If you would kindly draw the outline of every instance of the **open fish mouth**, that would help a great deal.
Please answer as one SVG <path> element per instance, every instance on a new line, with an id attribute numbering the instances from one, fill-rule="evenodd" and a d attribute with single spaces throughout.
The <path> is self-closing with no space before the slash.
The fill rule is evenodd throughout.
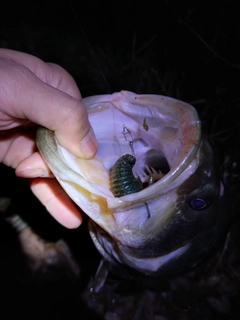
<path id="1" fill-rule="evenodd" d="M 178 271 L 195 265 L 205 257 L 223 235 L 224 197 L 223 187 L 216 176 L 212 149 L 206 140 L 202 139 L 200 121 L 196 110 L 189 104 L 172 98 L 156 95 L 140 95 L 130 92 L 122 91 L 111 95 L 102 95 L 84 98 L 82 102 L 87 109 L 90 122 L 95 132 L 99 145 L 98 152 L 92 160 L 78 159 L 58 144 L 53 132 L 43 128 L 39 129 L 37 135 L 37 145 L 46 162 L 62 186 L 73 200 L 90 218 L 90 233 L 97 248 L 106 259 L 114 264 L 124 265 L 148 275 L 156 275 Z"/>

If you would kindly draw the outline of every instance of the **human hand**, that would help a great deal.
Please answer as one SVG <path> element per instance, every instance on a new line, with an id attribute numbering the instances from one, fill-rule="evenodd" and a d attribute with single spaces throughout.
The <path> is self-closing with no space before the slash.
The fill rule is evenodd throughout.
<path id="1" fill-rule="evenodd" d="M 36 57 L 20 52 L 0 48 L 0 161 L 16 170 L 16 174 L 21 177 L 29 178 L 32 191 L 56 220 L 67 228 L 77 228 L 81 222 L 81 216 L 78 210 L 58 183 L 54 178 L 37 150 L 35 142 L 35 133 L 38 124 L 55 132 L 56 138 L 61 145 L 78 157 L 85 158 L 93 157 L 97 149 L 97 142 L 89 122 L 86 109 L 80 101 L 81 95 L 73 78 L 64 69 L 57 65 L 44 62 Z"/>

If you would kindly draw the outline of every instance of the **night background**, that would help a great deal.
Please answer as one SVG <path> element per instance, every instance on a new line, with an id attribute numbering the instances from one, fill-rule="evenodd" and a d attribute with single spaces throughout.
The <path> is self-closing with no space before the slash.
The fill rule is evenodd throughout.
<path id="1" fill-rule="evenodd" d="M 132 320 L 145 319 L 161 320 L 170 319 L 240 319 L 240 273 L 239 200 L 240 122 L 239 118 L 240 100 L 239 94 L 240 78 L 240 9 L 233 2 L 221 0 L 216 3 L 209 1 L 148 1 L 144 3 L 137 1 L 73 1 L 54 3 L 50 1 L 32 1 L 30 5 L 26 0 L 6 2 L 1 10 L 0 29 L 0 47 L 29 53 L 45 61 L 59 64 L 72 74 L 78 85 L 83 97 L 125 90 L 141 93 L 150 93 L 170 96 L 192 104 L 199 113 L 204 131 L 216 149 L 220 175 L 227 170 L 229 178 L 226 182 L 230 194 L 229 212 L 233 212 L 231 229 L 224 247 L 206 263 L 191 273 L 163 280 L 158 289 L 128 287 L 122 280 L 111 278 L 101 294 L 94 296 L 90 294 L 89 285 L 98 267 L 100 257 L 89 238 L 86 221 L 76 230 L 67 230 L 56 223 L 30 192 L 26 181 L 15 177 L 14 170 L 1 165 L 1 175 L 0 196 L 11 199 L 10 211 L 21 215 L 41 237 L 51 242 L 63 239 L 68 245 L 80 270 L 80 275 L 71 275 L 65 270 L 43 270 L 32 271 L 21 251 L 16 233 L 6 221 L 3 213 L 0 222 L 0 251 L 1 257 L 0 276 L 2 313 L 11 316 L 23 316 L 27 319 L 63 319 L 67 318 L 82 319 Z"/>

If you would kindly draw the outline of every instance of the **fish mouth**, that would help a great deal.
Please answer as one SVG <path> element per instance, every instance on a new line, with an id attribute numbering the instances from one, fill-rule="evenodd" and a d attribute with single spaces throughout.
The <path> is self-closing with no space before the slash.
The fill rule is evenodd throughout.
<path id="1" fill-rule="evenodd" d="M 126 195 L 120 198 L 112 197 L 108 198 L 108 206 L 112 209 L 123 208 L 127 206 L 158 197 L 177 185 L 182 183 L 184 179 L 194 172 L 198 164 L 198 154 L 201 142 L 201 131 L 200 122 L 196 110 L 190 105 L 181 101 L 167 97 L 156 95 L 139 95 L 126 91 L 122 91 L 111 95 L 102 95 L 83 99 L 83 103 L 86 107 L 89 113 L 90 121 L 97 137 L 108 136 L 110 131 L 112 133 L 114 144 L 106 142 L 99 147 L 105 150 L 100 150 L 95 157 L 105 158 L 104 165 L 108 171 L 113 167 L 114 163 L 124 155 L 129 153 L 136 158 L 136 162 L 132 169 L 134 177 L 138 177 L 143 183 L 143 190 Z M 102 117 L 108 119 L 108 125 L 103 127 L 99 126 L 99 113 L 102 113 Z M 193 163 L 188 173 L 185 173 L 185 178 L 180 176 L 192 162 Z"/>
<path id="2" fill-rule="evenodd" d="M 182 269 L 187 265 L 199 263 L 199 255 L 205 256 L 211 247 L 206 244 L 217 240 L 217 228 L 214 228 L 222 196 L 219 203 L 218 183 L 213 166 L 213 155 L 211 147 L 206 140 L 201 138 L 201 128 L 197 112 L 190 104 L 171 98 L 157 95 L 139 95 L 126 91 L 112 94 L 89 97 L 82 100 L 88 112 L 89 118 L 99 144 L 98 150 L 93 159 L 78 159 L 57 143 L 54 133 L 44 128 L 39 128 L 37 135 L 37 145 L 44 159 L 59 182 L 70 197 L 90 218 L 89 230 L 93 240 L 100 253 L 109 261 L 127 265 L 146 274 L 159 274 L 164 271 Z M 207 249 L 202 245 L 201 238 L 206 245 Z"/>
<path id="3" fill-rule="evenodd" d="M 172 192 L 194 173 L 198 166 L 201 141 L 201 135 L 200 122 L 196 110 L 189 104 L 172 98 L 156 95 L 138 95 L 127 90 L 109 95 L 103 95 L 84 98 L 82 102 L 88 111 L 90 122 L 94 130 L 99 143 L 98 152 L 93 159 L 87 160 L 76 158 L 64 148 L 58 144 L 53 132 L 41 127 L 37 133 L 37 145 L 46 162 L 62 186 L 73 200 L 87 215 L 108 232 L 112 234 L 118 229 L 124 227 L 124 218 L 119 218 L 131 214 L 135 208 L 139 211 L 141 207 L 146 208 L 147 202 L 151 211 L 158 215 L 156 208 L 156 200 L 163 198 L 161 206 L 163 205 L 160 221 L 164 224 L 171 216 L 172 205 L 170 200 L 168 205 L 166 195 Z M 132 169 L 133 178 L 139 178 L 144 186 L 141 190 L 117 197 L 112 192 L 109 179 L 109 174 L 116 161 L 128 153 L 135 158 L 136 162 Z M 128 218 L 125 222 L 129 227 Z M 145 210 L 143 215 L 149 215 Z M 165 209 L 164 205 L 171 208 Z M 150 207 L 153 202 L 153 208 Z"/>

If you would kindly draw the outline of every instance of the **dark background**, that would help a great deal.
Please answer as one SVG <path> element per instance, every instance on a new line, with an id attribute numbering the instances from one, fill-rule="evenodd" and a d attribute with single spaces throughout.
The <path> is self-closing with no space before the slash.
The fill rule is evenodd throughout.
<path id="1" fill-rule="evenodd" d="M 72 1 L 58 3 L 47 1 L 8 1 L 1 10 L 0 29 L 0 47 L 27 52 L 49 62 L 58 63 L 72 74 L 84 96 L 126 90 L 142 93 L 163 94 L 183 100 L 194 105 L 200 114 L 204 131 L 218 150 L 219 164 L 223 163 L 226 155 L 230 156 L 232 162 L 239 160 L 239 134 L 240 122 L 239 118 L 240 50 L 240 16 L 239 7 L 232 2 L 221 0 L 216 3 L 209 1 L 148 1 L 143 3 L 139 1 Z M 43 279 L 37 283 L 29 278 L 14 233 L 5 221 L 1 221 L 1 232 L 0 236 L 2 257 L 1 273 L 3 304 L 10 314 L 18 310 L 20 314 L 29 314 L 28 304 L 35 307 L 35 318 L 42 317 L 63 319 L 79 312 L 79 317 L 87 312 L 79 297 L 89 278 L 96 270 L 99 258 L 88 236 L 86 225 L 81 226 L 78 230 L 66 230 L 53 221 L 38 202 L 31 194 L 25 181 L 15 178 L 14 171 L 1 165 L 1 194 L 12 199 L 14 210 L 22 214 L 41 235 L 51 241 L 61 238 L 66 239 L 81 265 L 83 276 L 77 284 L 69 284 L 66 280 L 54 281 L 46 284 Z M 240 313 L 236 306 L 239 301 L 239 296 L 235 291 L 231 293 L 228 312 L 224 314 L 219 308 L 207 305 L 211 310 L 209 317 L 216 316 L 220 319 L 232 319 Z M 237 222 L 238 213 L 239 177 L 235 178 L 230 186 L 233 196 L 232 204 Z M 239 281 L 239 263 L 235 269 L 237 276 L 229 282 Z M 218 297 L 222 297 L 224 292 L 218 291 Z"/>

